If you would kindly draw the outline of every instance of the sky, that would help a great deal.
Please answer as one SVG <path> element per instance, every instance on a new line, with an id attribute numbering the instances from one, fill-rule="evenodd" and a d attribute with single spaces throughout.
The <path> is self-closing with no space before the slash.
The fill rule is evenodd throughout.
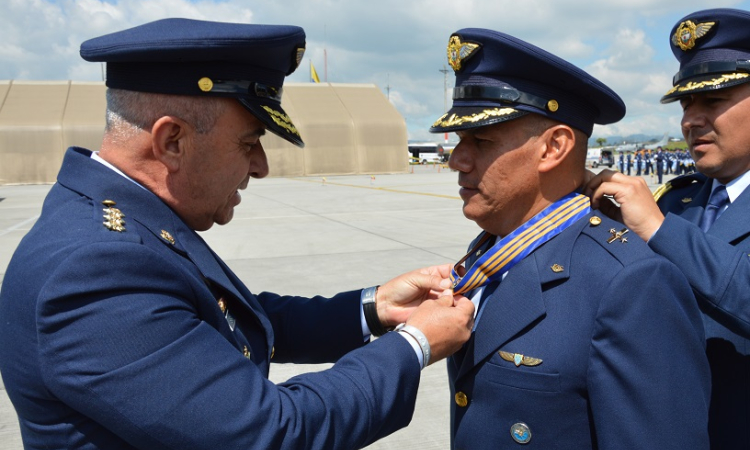
<path id="1" fill-rule="evenodd" d="M 605 83 L 622 97 L 628 110 L 624 119 L 615 124 L 595 127 L 591 139 L 638 134 L 680 137 L 679 104 L 660 105 L 659 99 L 671 86 L 671 79 L 679 66 L 669 47 L 669 30 L 685 15 L 708 6 L 706 0 L 429 0 L 282 0 L 0 0 L 0 80 L 53 80 L 102 81 L 102 66 L 81 60 L 78 49 L 84 40 L 170 16 L 227 22 L 298 25 L 306 30 L 307 48 L 302 65 L 286 81 L 309 83 L 311 61 L 321 80 L 333 83 L 365 83 L 377 85 L 405 119 L 409 139 L 443 141 L 444 135 L 432 135 L 426 130 L 444 113 L 455 79 L 446 58 L 446 48 L 450 34 L 466 27 L 488 28 L 515 36 L 570 61 Z M 711 0 L 710 7 L 750 8 L 750 0 Z"/>

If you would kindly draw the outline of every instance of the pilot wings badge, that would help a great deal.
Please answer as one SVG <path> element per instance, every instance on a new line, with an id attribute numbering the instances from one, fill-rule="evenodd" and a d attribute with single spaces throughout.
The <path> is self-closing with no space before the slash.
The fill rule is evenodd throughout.
<path id="1" fill-rule="evenodd" d="M 467 42 L 461 42 L 460 37 L 456 35 L 450 36 L 450 38 L 447 50 L 448 61 L 455 73 L 461 70 L 463 61 L 465 61 L 476 53 L 480 47 L 480 44 L 478 44 Z"/>
<path id="2" fill-rule="evenodd" d="M 684 51 L 692 49 L 696 45 L 696 40 L 706 35 L 715 24 L 715 22 L 708 22 L 696 24 L 689 20 L 681 22 L 671 39 L 672 43 Z"/>
<path id="3" fill-rule="evenodd" d="M 543 359 L 531 357 L 516 353 L 512 353 L 503 351 L 498 351 L 498 354 L 505 360 L 514 363 L 517 367 L 521 365 L 530 366 L 536 366 L 542 363 Z"/>

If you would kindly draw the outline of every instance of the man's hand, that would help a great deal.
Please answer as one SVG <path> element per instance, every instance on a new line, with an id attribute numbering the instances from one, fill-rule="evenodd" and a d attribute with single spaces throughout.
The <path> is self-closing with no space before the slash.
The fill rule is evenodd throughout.
<path id="1" fill-rule="evenodd" d="M 376 294 L 376 302 L 379 321 L 386 327 L 392 327 L 405 322 L 419 305 L 425 300 L 435 300 L 444 295 L 450 295 L 449 289 L 451 285 L 450 276 L 452 264 L 439 265 L 416 270 L 399 276 L 379 287 Z"/>
<path id="2" fill-rule="evenodd" d="M 470 338 L 474 320 L 474 304 L 468 299 L 460 295 L 455 296 L 447 295 L 434 300 L 422 303 L 413 313 L 406 323 L 419 329 L 425 336 L 430 345 L 431 351 L 430 364 L 452 355 Z"/>
<path id="3" fill-rule="evenodd" d="M 640 177 L 627 176 L 621 173 L 605 169 L 590 179 L 584 187 L 583 193 L 591 198 L 592 208 L 598 209 L 611 218 L 622 222 L 633 232 L 646 241 L 658 230 L 665 218 L 653 198 L 653 194 L 644 180 Z M 611 201 L 605 195 L 612 197 L 619 207 Z"/>

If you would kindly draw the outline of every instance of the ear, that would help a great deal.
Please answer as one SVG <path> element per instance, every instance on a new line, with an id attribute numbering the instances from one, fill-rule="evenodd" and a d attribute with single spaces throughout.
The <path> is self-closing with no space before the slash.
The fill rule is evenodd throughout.
<path id="1" fill-rule="evenodd" d="M 175 172 L 179 170 L 185 155 L 185 149 L 189 136 L 190 126 L 183 120 L 173 116 L 163 116 L 156 121 L 153 126 L 151 131 L 152 151 L 155 159 L 163 164 L 169 172 Z"/>
<path id="2" fill-rule="evenodd" d="M 548 172 L 559 166 L 563 161 L 571 155 L 575 146 L 575 134 L 572 128 L 563 124 L 558 124 L 547 129 L 540 138 L 543 139 L 544 146 L 539 163 L 539 172 Z"/>

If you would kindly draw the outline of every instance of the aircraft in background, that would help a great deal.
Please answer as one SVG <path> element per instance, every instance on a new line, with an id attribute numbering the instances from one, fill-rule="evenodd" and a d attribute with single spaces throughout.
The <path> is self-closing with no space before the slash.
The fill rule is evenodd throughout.
<path id="1" fill-rule="evenodd" d="M 615 152 L 634 152 L 641 149 L 653 150 L 660 146 L 664 147 L 668 144 L 669 140 L 668 133 L 665 133 L 661 140 L 653 144 L 642 145 L 636 144 L 625 144 L 615 147 Z"/>

